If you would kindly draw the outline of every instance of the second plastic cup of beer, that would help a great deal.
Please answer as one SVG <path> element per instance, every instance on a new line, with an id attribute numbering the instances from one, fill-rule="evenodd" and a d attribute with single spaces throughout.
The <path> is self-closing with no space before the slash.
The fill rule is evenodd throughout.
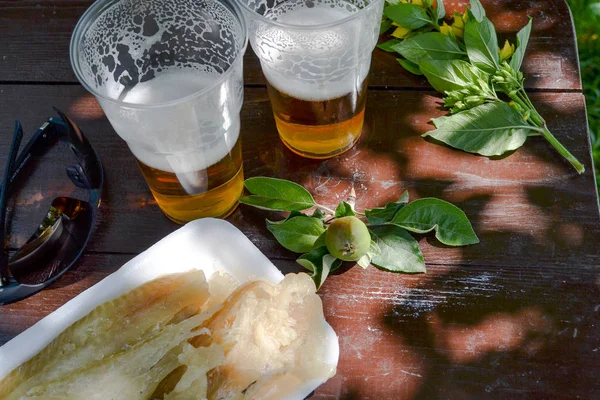
<path id="1" fill-rule="evenodd" d="M 159 206 L 168 217 L 179 223 L 203 217 L 225 217 L 233 211 L 243 190 L 242 156 L 240 134 L 240 110 L 243 100 L 242 58 L 246 47 L 246 27 L 240 9 L 233 0 L 101 0 L 93 4 L 82 17 L 75 29 L 71 42 L 71 60 L 76 75 L 85 88 L 95 95 L 117 134 L 125 140 L 136 159 L 147 183 Z"/>
<path id="2" fill-rule="evenodd" d="M 297 154 L 311 158 L 327 158 L 343 153 L 355 144 L 362 132 L 366 102 L 367 80 L 372 54 L 377 42 L 384 0 L 288 0 L 269 2 L 249 0 L 240 0 L 247 20 L 250 42 L 261 63 L 262 70 L 265 76 L 273 113 L 280 138 L 287 147 Z"/>

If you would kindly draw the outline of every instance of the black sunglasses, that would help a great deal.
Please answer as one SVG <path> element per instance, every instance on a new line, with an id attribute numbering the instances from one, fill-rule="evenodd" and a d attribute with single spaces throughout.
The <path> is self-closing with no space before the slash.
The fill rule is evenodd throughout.
<path id="1" fill-rule="evenodd" d="M 103 183 L 103 170 L 98 154 L 74 122 L 62 112 L 56 109 L 60 118 L 51 118 L 40 127 L 17 157 L 23 134 L 22 125 L 17 121 L 15 127 L 9 155 L 4 172 L 4 178 L 0 187 L 0 243 L 2 247 L 0 257 L 0 305 L 15 302 L 30 296 L 43 289 L 55 281 L 79 259 L 91 235 L 96 220 Z M 67 196 L 54 198 L 46 216 L 36 231 L 21 248 L 9 258 L 4 243 L 5 239 L 6 201 L 12 185 L 28 162 L 34 157 L 43 155 L 46 150 L 59 139 L 65 139 L 79 163 L 66 167 L 66 173 L 74 185 L 88 191 L 88 202 Z"/>

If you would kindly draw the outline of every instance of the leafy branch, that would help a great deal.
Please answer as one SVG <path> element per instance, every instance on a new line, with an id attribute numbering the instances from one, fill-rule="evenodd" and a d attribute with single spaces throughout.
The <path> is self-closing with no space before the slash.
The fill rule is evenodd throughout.
<path id="1" fill-rule="evenodd" d="M 532 20 L 516 34 L 516 46 L 508 41 L 500 49 L 494 24 L 486 17 L 485 10 L 479 0 L 470 0 L 470 8 L 463 14 L 454 13 L 452 25 L 446 24 L 443 0 L 388 0 L 381 26 L 381 33 L 390 31 L 394 38 L 377 46 L 385 51 L 399 53 L 402 57 L 397 60 L 406 70 L 414 74 L 424 75 L 433 88 L 444 94 L 444 106 L 450 111 L 450 116 L 434 119 L 435 130 L 425 133 L 423 137 L 429 137 L 461 150 L 486 156 L 497 156 L 521 147 L 529 136 L 541 136 L 581 174 L 586 168 L 556 138 L 550 131 L 545 120 L 534 107 L 524 88 L 524 75 L 520 70 L 525 54 L 532 28 Z"/>
<path id="2" fill-rule="evenodd" d="M 365 269 L 371 264 L 384 271 L 407 273 L 423 273 L 427 270 L 418 243 L 410 233 L 425 234 L 433 231 L 440 242 L 450 246 L 476 245 L 479 241 L 466 215 L 458 208 L 450 203 L 434 198 L 425 198 L 409 202 L 408 192 L 404 192 L 397 201 L 388 203 L 383 207 L 358 212 L 355 208 L 356 195 L 353 190 L 348 199 L 339 203 L 335 210 L 315 202 L 313 196 L 302 186 L 290 181 L 265 177 L 255 177 L 246 179 L 245 185 L 250 195 L 240 198 L 241 203 L 265 210 L 290 212 L 286 219 L 276 221 L 266 220 L 267 228 L 285 249 L 301 254 L 296 261 L 309 271 L 319 289 L 329 274 L 341 266 L 343 261 L 353 261 Z M 311 215 L 300 212 L 315 208 Z"/>

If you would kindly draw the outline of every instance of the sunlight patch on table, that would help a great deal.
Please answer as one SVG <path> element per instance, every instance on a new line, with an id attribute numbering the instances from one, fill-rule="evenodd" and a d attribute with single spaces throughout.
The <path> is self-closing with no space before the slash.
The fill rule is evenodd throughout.
<path id="1" fill-rule="evenodd" d="M 447 356 L 453 364 L 465 364 L 472 363 L 487 356 L 491 353 L 503 353 L 518 352 L 528 356 L 532 356 L 539 352 L 547 343 L 550 335 L 554 329 L 554 322 L 537 307 L 526 307 L 514 313 L 499 312 L 491 314 L 481 319 L 479 323 L 472 325 L 467 325 L 444 322 L 442 317 L 437 313 L 433 313 L 429 322 L 435 334 L 435 342 L 436 348 Z"/>
<path id="2" fill-rule="evenodd" d="M 80 120 L 84 120 L 99 119 L 104 118 L 104 113 L 94 96 L 90 94 L 85 94 L 74 101 L 69 108 L 68 113 L 73 116 L 73 118 Z"/>

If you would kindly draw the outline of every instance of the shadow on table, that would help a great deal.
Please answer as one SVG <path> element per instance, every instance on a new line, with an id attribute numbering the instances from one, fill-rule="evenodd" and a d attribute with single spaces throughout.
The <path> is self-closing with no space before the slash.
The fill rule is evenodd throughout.
<path id="1" fill-rule="evenodd" d="M 423 361 L 422 382 L 413 399 L 481 399 L 596 398 L 600 393 L 600 369 L 600 337 L 596 328 L 600 322 L 600 289 L 597 284 L 598 272 L 595 267 L 581 268 L 565 266 L 524 266 L 518 267 L 500 267 L 496 268 L 471 266 L 457 267 L 422 284 L 413 295 L 410 290 L 402 302 L 389 307 L 381 317 L 383 323 L 397 338 L 401 345 L 416 353 Z M 541 251 L 530 238 L 521 235 L 520 240 L 526 242 L 531 252 Z M 431 293 L 424 302 L 423 291 Z M 435 306 L 431 306 L 431 298 L 437 299 Z"/>

